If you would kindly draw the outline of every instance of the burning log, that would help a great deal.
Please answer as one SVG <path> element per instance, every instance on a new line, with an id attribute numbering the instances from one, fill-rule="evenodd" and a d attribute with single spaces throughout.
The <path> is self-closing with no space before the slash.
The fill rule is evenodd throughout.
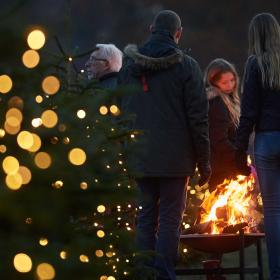
<path id="1" fill-rule="evenodd" d="M 247 225 L 248 227 L 248 223 L 238 223 L 240 224 L 226 226 L 223 230 L 223 233 L 231 233 L 233 234 L 238 232 L 242 229 L 244 229 Z"/>
<path id="2" fill-rule="evenodd" d="M 187 229 L 182 232 L 184 234 L 196 234 L 211 233 L 212 229 L 212 221 L 211 221 L 203 223 L 197 224 L 196 224 Z"/>
<path id="3" fill-rule="evenodd" d="M 228 220 L 228 213 L 227 215 L 228 211 L 227 206 L 222 206 L 224 207 L 218 207 L 216 210 L 216 217 L 219 219 L 221 219 L 225 221 Z"/>
<path id="4" fill-rule="evenodd" d="M 258 223 L 260 224 L 263 216 L 259 210 L 258 199 L 254 198 L 255 181 L 252 175 L 247 177 L 241 176 L 237 176 L 236 180 L 225 180 L 223 184 L 217 186 L 217 189 L 208 195 L 201 204 L 195 225 L 185 231 L 186 234 L 201 233 L 221 234 L 222 233 L 237 233 L 241 229 L 245 229 L 245 232 L 257 232 Z"/>

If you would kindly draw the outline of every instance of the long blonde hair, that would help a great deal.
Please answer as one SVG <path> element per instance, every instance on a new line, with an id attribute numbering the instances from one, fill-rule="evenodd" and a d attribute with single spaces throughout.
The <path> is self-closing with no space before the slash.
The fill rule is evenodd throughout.
<path id="1" fill-rule="evenodd" d="M 235 68 L 234 65 L 225 60 L 221 58 L 217 58 L 210 63 L 207 67 L 205 71 L 204 80 L 206 87 L 212 87 L 216 88 L 216 91 L 222 99 L 227 108 L 229 112 L 230 117 L 235 126 L 237 127 L 239 123 L 240 113 L 240 100 L 238 92 L 239 86 L 239 77 Z M 234 75 L 236 81 L 235 86 L 231 95 L 223 93 L 218 87 L 217 89 L 216 83 L 221 79 L 221 75 L 229 72 Z"/>
<path id="2" fill-rule="evenodd" d="M 264 87 L 268 87 L 274 89 L 280 89 L 280 29 L 279 24 L 276 19 L 272 14 L 268 13 L 261 13 L 254 16 L 250 23 L 248 35 L 249 45 L 249 55 L 255 55 L 257 59 L 261 72 L 262 76 L 262 83 Z"/>

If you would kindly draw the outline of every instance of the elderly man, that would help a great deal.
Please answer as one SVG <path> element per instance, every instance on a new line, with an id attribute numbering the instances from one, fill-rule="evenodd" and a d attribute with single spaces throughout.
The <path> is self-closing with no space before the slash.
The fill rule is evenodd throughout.
<path id="1" fill-rule="evenodd" d="M 85 64 L 86 68 L 86 72 L 89 79 L 96 79 L 98 82 L 98 86 L 102 88 L 110 89 L 114 89 L 117 85 L 117 74 L 122 66 L 122 53 L 115 45 L 111 44 L 97 44 L 89 59 Z"/>
<path id="2" fill-rule="evenodd" d="M 193 174 L 197 165 L 201 176 L 199 184 L 203 185 L 208 181 L 211 171 L 209 163 L 208 108 L 208 103 L 203 83 L 201 71 L 196 61 L 182 52 L 177 45 L 182 34 L 181 19 L 175 12 L 167 10 L 157 14 L 151 26 L 151 35 L 148 41 L 139 48 L 135 45 L 129 46 L 125 49 L 125 53 L 128 58 L 127 62 L 121 70 L 119 78 L 121 85 L 138 85 L 138 92 L 129 96 L 125 96 L 122 101 L 123 109 L 136 115 L 133 128 L 141 130 L 145 133 L 146 145 L 142 154 L 137 158 L 139 170 L 144 176 L 138 180 L 138 186 L 140 190 L 140 208 L 137 227 L 137 240 L 141 250 L 155 250 L 157 254 L 154 261 L 151 265 L 158 270 L 158 280 L 176 280 L 174 267 L 177 255 L 178 244 L 180 235 L 180 227 L 186 201 L 186 185 Z"/>

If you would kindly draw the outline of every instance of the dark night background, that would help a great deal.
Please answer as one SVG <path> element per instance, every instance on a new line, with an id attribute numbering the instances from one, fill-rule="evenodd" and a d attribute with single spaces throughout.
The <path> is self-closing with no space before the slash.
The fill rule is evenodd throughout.
<path id="1" fill-rule="evenodd" d="M 185 1 L 167 0 L 144 0 L 140 1 L 124 0 L 0 0 L 0 24 L 22 32 L 21 37 L 30 28 L 35 25 L 44 27 L 49 39 L 54 35 L 58 36 L 69 54 L 82 52 L 92 49 L 95 43 L 115 43 L 121 50 L 128 43 L 140 44 L 147 38 L 149 31 L 149 26 L 155 14 L 162 9 L 171 9 L 177 12 L 181 17 L 184 30 L 183 37 L 179 46 L 184 49 L 191 49 L 191 55 L 200 63 L 202 70 L 213 58 L 222 57 L 234 63 L 241 75 L 247 54 L 247 31 L 250 20 L 256 13 L 265 12 L 271 12 L 280 20 L 280 5 L 279 0 L 189 0 Z M 77 67 L 82 68 L 86 57 L 76 61 Z M 51 48 L 51 39 L 46 47 Z M 1 42 L 6 39 L 2 37 Z"/>

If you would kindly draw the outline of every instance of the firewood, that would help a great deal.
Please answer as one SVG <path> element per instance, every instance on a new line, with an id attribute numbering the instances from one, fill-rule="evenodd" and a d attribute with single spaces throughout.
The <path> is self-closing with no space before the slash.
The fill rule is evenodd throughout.
<path id="1" fill-rule="evenodd" d="M 208 221 L 208 222 L 197 224 L 194 225 L 189 228 L 184 230 L 182 233 L 183 234 L 196 234 L 211 233 L 212 227 L 212 221 Z"/>

